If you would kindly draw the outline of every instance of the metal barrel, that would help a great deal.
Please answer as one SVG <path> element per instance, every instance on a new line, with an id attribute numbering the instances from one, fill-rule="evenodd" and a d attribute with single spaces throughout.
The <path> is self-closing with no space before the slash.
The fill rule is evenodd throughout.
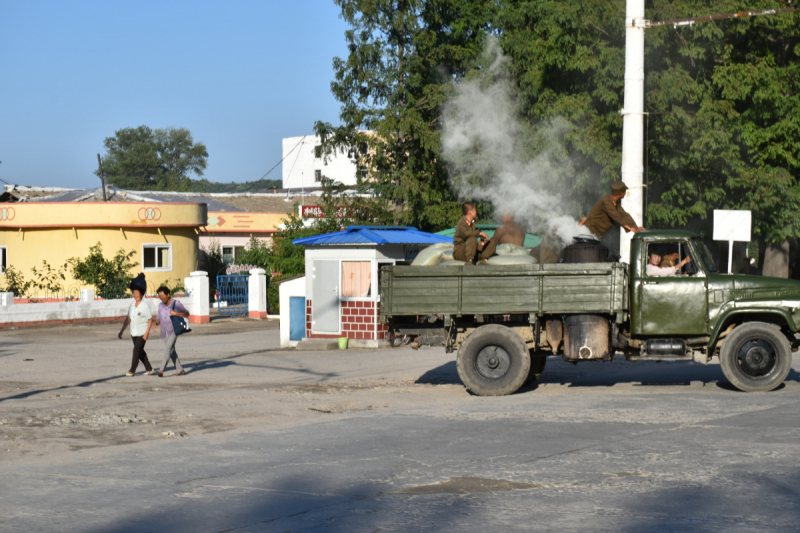
<path id="1" fill-rule="evenodd" d="M 583 314 L 585 315 L 567 315 L 564 320 L 564 360 L 572 361 L 583 360 L 610 360 L 610 323 L 607 317 L 600 315 Z M 594 238 L 576 238 L 574 243 L 564 249 L 562 256 L 564 263 L 595 263 L 607 261 L 609 250 Z"/>

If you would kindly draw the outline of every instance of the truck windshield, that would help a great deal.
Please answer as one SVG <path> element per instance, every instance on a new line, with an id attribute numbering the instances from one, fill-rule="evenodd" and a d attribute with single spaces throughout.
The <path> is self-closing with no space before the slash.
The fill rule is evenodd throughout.
<path id="1" fill-rule="evenodd" d="M 701 239 L 697 238 L 692 240 L 695 247 L 700 257 L 701 262 L 705 267 L 708 273 L 715 274 L 719 272 L 714 260 L 709 250 L 704 242 Z"/>

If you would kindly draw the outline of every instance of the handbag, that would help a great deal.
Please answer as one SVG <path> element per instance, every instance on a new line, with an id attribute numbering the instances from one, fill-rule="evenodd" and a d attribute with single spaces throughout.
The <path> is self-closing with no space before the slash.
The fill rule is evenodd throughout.
<path id="1" fill-rule="evenodd" d="M 170 316 L 170 317 L 175 335 L 178 336 L 184 333 L 190 332 L 192 331 L 188 324 L 187 320 L 183 317 L 175 316 Z M 175 301 L 173 299 L 173 302 L 169 308 L 170 309 L 174 310 L 174 305 Z"/>

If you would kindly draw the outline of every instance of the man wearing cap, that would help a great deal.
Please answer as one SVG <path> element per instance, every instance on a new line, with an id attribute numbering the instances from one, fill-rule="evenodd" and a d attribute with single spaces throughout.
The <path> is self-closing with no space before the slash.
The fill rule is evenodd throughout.
<path id="1" fill-rule="evenodd" d="M 617 181 L 611 185 L 612 192 L 602 197 L 593 207 L 588 216 L 581 220 L 580 225 L 585 226 L 599 239 L 612 227 L 613 223 L 617 223 L 628 232 L 636 232 L 646 229 L 637 225 L 633 218 L 619 205 L 620 200 L 626 195 L 627 187 L 623 181 Z"/>
<path id="2" fill-rule="evenodd" d="M 479 238 L 485 241 L 489 240 L 488 236 L 483 232 L 477 229 L 475 224 L 477 216 L 476 205 L 470 202 L 465 202 L 462 206 L 462 216 L 457 225 L 454 237 L 454 249 L 453 258 L 460 261 L 464 261 L 469 264 L 474 264 L 476 260 L 483 262 L 494 253 L 494 247 L 490 250 L 484 250 L 480 247 Z M 484 257 L 482 253 L 491 252 Z"/>

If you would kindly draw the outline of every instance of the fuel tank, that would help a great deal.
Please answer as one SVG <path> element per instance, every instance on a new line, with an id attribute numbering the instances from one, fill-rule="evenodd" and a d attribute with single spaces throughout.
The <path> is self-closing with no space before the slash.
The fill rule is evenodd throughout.
<path id="1" fill-rule="evenodd" d="M 564 349 L 563 360 L 568 361 L 591 360 L 611 360 L 610 341 L 610 323 L 607 317 L 600 315 L 584 314 L 586 315 L 567 315 L 564 320 Z M 565 263 L 587 263 L 606 262 L 609 250 L 593 237 L 576 237 L 574 243 L 564 249 L 561 260 Z"/>

